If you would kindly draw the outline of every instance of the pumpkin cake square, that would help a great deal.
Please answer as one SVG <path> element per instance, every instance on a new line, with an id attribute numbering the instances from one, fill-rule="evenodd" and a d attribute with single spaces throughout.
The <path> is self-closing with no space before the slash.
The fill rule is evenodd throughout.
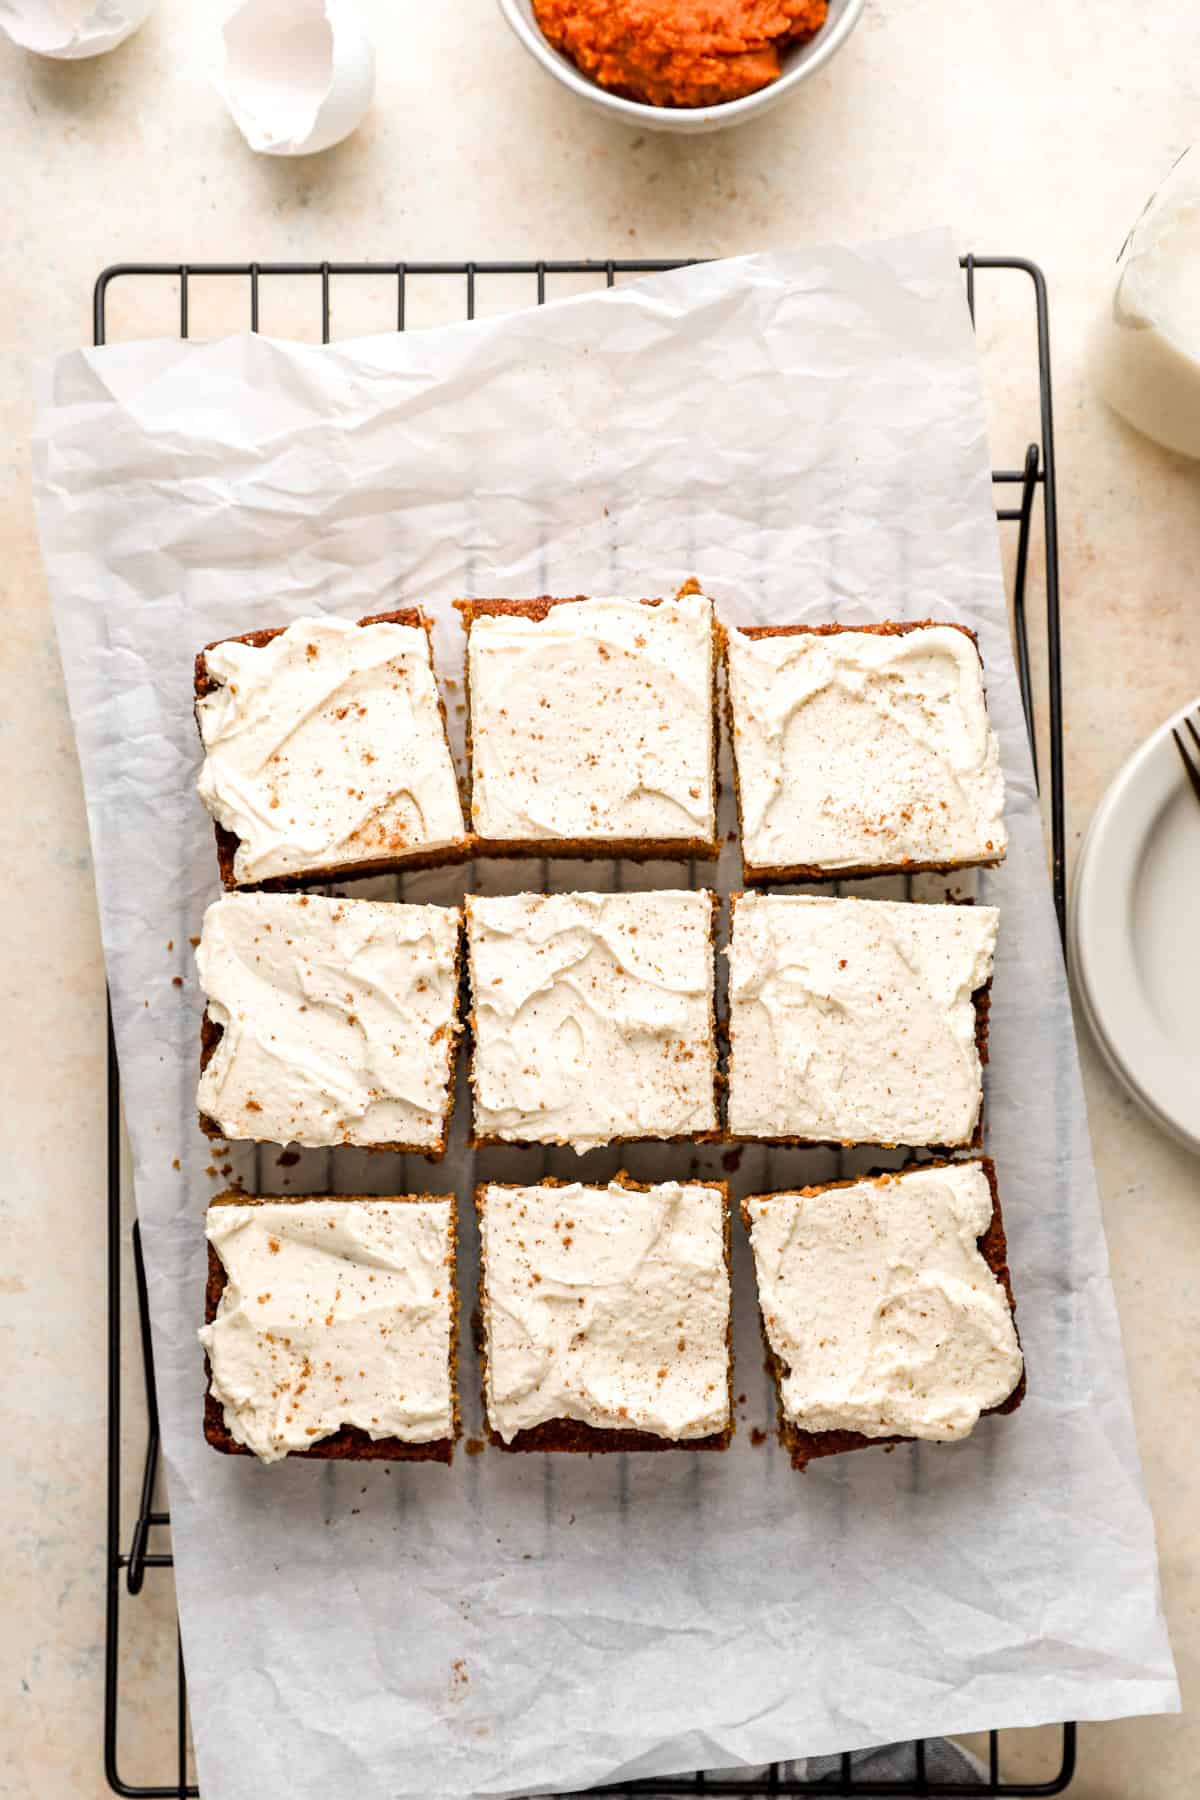
<path id="1" fill-rule="evenodd" d="M 225 895 L 208 906 L 195 959 L 208 1006 L 203 1019 L 198 1104 L 202 1126 L 211 1136 L 318 1148 L 339 1145 L 443 1155 L 450 1116 L 458 1017 L 461 911 L 455 908 L 269 892 Z"/>
<path id="2" fill-rule="evenodd" d="M 622 1174 L 605 1186 L 545 1181 L 528 1187 L 485 1183 L 476 1192 L 481 1248 L 480 1321 L 485 1409 L 492 1443 L 509 1451 L 725 1449 L 733 1430 L 730 1345 L 729 1201 L 726 1183 L 693 1181 L 641 1186 Z"/>
<path id="3" fill-rule="evenodd" d="M 655 600 L 608 598 L 456 601 L 466 629 L 472 824 L 479 853 L 681 859 L 716 856 L 716 695 L 717 639 L 711 601 L 691 584 L 674 597 Z"/>
<path id="4" fill-rule="evenodd" d="M 331 881 L 459 861 L 471 850 L 432 660 L 432 624 L 415 608 L 350 622 L 333 617 L 302 619 L 284 628 L 258 631 L 210 644 L 195 660 L 195 716 L 206 754 L 197 784 L 200 797 L 214 818 L 221 878 L 227 888 Z"/>
<path id="5" fill-rule="evenodd" d="M 456 1203 L 453 1195 L 251 1197 L 232 1190 L 212 1200 L 206 1218 L 209 1264 L 204 1328 L 198 1333 L 206 1354 L 205 1436 L 215 1449 L 232 1454 L 253 1454 L 269 1464 L 286 1456 L 349 1460 L 450 1460 L 459 1430 L 457 1384 Z"/>
<path id="6" fill-rule="evenodd" d="M 730 1044 L 727 1127 L 731 1138 L 794 1144 L 962 1147 L 980 1142 L 988 1008 L 999 915 L 993 907 L 749 893 L 733 896 L 729 964 Z"/>
<path id="7" fill-rule="evenodd" d="M 911 1166 L 896 1173 L 750 1197 L 741 1206 L 753 1253 L 763 1333 L 775 1382 L 780 1438 L 798 1469 L 816 1457 L 913 1439 L 955 1443 L 969 1437 L 982 1415 L 1013 1412 L 1024 1397 L 1025 1379 L 994 1164 L 987 1158 Z"/>
<path id="8" fill-rule="evenodd" d="M 626 1140 L 712 1138 L 718 1129 L 714 1001 L 714 929 L 717 900 L 708 890 L 531 894 L 466 898 L 471 1005 L 474 1142 L 570 1145 L 578 1152 Z"/>
<path id="9" fill-rule="evenodd" d="M 930 622 L 733 628 L 724 631 L 727 709 L 734 758 L 744 874 L 748 882 L 813 880 L 903 872 L 946 871 L 999 863 L 1005 854 L 1004 789 L 997 739 L 988 719 L 978 643 L 966 627 Z"/>

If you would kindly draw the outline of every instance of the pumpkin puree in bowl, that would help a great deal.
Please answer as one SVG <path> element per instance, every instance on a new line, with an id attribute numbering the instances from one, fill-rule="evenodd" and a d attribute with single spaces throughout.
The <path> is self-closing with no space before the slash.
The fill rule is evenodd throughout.
<path id="1" fill-rule="evenodd" d="M 635 100 L 663 107 L 699 107 L 731 101 L 769 85 L 781 73 L 781 51 L 813 35 L 825 23 L 829 0 L 532 0 L 537 21 L 548 42 L 604 88 Z"/>

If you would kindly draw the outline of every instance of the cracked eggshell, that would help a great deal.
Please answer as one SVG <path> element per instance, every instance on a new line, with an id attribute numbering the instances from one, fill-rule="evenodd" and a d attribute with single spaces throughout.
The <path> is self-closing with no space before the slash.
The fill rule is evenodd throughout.
<path id="1" fill-rule="evenodd" d="M 307 155 L 328 149 L 356 129 L 369 107 L 374 91 L 374 50 L 355 9 L 349 0 L 242 0 L 223 25 L 224 65 L 217 86 L 235 121 L 253 150 L 283 156 Z"/>
<path id="2" fill-rule="evenodd" d="M 49 58 L 68 60 L 83 59 L 111 51 L 138 29 L 152 9 L 153 0 L 0 0 L 0 29 L 18 46 Z"/>

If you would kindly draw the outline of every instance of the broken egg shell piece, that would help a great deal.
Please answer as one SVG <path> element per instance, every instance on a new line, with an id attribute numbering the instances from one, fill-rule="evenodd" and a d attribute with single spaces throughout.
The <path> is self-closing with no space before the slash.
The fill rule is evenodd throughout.
<path id="1" fill-rule="evenodd" d="M 317 153 L 341 141 L 358 126 L 368 109 L 374 92 L 374 50 L 350 0 L 244 0 L 223 23 L 224 65 L 218 88 L 234 120 L 253 150 L 270 155 L 295 156 Z"/>
<path id="2" fill-rule="evenodd" d="M 102 54 L 115 48 L 140 27 L 152 9 L 154 0 L 0 0 L 0 28 L 16 45 L 40 55 L 61 60 L 78 60 Z"/>

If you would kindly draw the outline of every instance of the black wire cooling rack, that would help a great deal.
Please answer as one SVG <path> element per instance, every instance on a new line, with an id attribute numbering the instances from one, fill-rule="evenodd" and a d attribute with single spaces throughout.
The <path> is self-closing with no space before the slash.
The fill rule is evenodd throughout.
<path id="1" fill-rule="evenodd" d="M 175 1649 L 175 1768 L 162 1780 L 141 1785 L 123 1779 L 119 1766 L 122 1708 L 134 1705 L 122 1676 L 122 1603 L 143 1594 L 147 1575 L 172 1568 L 168 1512 L 155 1506 L 160 1438 L 145 1272 L 136 1222 L 128 1244 L 124 1235 L 119 1076 L 110 1016 L 108 1036 L 108 1352 L 108 1443 L 104 1767 L 111 1789 L 134 1800 L 186 1800 L 200 1791 L 189 1778 L 186 1680 L 177 1629 Z M 1006 275 L 1024 283 L 1032 302 L 1036 345 L 1038 417 L 1021 467 L 994 469 L 998 523 L 1015 532 L 1012 613 L 1017 668 L 1035 768 L 1040 777 L 1036 699 L 1027 602 L 1031 538 L 1040 511 L 1044 568 L 1044 736 L 1048 743 L 1051 876 L 1060 934 L 1065 934 L 1065 830 L 1056 492 L 1047 294 L 1041 269 L 1021 257 L 963 257 L 967 301 L 974 318 L 978 287 Z M 470 320 L 488 283 L 525 282 L 524 302 L 545 303 L 556 277 L 612 286 L 621 278 L 670 271 L 693 259 L 523 262 L 122 264 L 104 270 L 94 290 L 94 343 L 108 341 L 111 298 L 115 285 L 150 284 L 177 297 L 177 334 L 188 338 L 194 290 L 217 279 L 242 283 L 250 330 L 259 330 L 261 296 L 274 284 L 299 279 L 311 286 L 323 343 L 333 336 L 336 284 L 345 278 L 368 277 L 394 290 L 393 327 L 405 330 L 414 282 L 453 284 Z M 799 1775 L 787 1764 L 743 1776 L 700 1774 L 630 1783 L 603 1793 L 647 1800 L 695 1800 L 698 1795 L 764 1800 L 769 1796 L 900 1796 L 1002 1800 L 1062 1794 L 1073 1779 L 1076 1757 L 1076 1725 L 1062 1724 L 1059 1768 L 1048 1780 L 1023 1782 L 1001 1778 L 1000 1732 L 988 1735 L 986 1774 L 974 1784 L 933 1774 L 923 1739 L 910 1745 L 911 1776 L 879 1781 L 860 1771 L 848 1752 L 821 1775 Z M 122 1519 L 122 1287 L 133 1273 L 146 1420 L 140 1497 L 129 1529 Z"/>

